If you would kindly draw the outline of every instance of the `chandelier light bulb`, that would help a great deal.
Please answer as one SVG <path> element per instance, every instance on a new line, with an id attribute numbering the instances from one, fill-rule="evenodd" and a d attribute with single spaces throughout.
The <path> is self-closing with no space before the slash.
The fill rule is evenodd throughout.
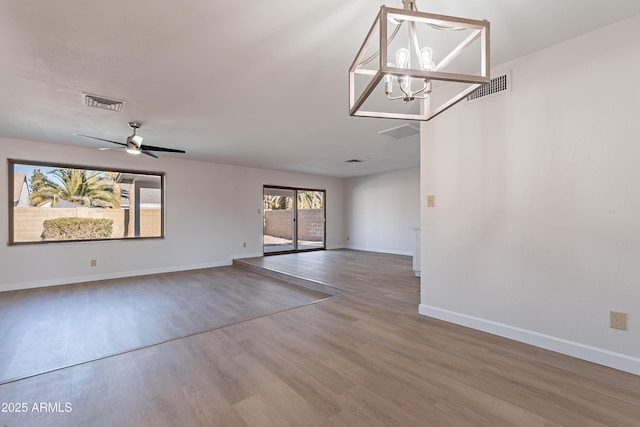
<path id="1" fill-rule="evenodd" d="M 411 90 L 411 81 L 412 79 L 408 76 L 404 76 L 401 78 L 399 78 L 399 81 L 404 93 L 409 94 Z"/>
<path id="2" fill-rule="evenodd" d="M 393 87 L 392 85 L 393 83 L 394 76 L 390 74 L 387 74 L 384 76 L 385 92 L 388 95 L 392 93 Z M 389 67 L 395 67 L 394 63 L 389 62 L 387 65 Z"/>
<path id="3" fill-rule="evenodd" d="M 429 47 L 425 47 L 420 50 L 420 64 L 423 70 L 431 71 L 435 68 L 435 64 L 433 61 L 433 50 Z"/>
<path id="4" fill-rule="evenodd" d="M 398 49 L 395 55 L 396 63 L 398 68 L 405 68 L 405 69 L 409 67 L 409 63 L 410 53 L 408 49 L 406 48 L 402 48 Z"/>

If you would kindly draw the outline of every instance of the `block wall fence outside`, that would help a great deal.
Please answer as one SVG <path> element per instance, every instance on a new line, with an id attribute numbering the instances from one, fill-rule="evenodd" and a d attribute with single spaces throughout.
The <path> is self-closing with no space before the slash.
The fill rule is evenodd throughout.
<path id="1" fill-rule="evenodd" d="M 320 241 L 324 239 L 324 209 L 300 209 L 298 212 L 298 239 L 310 241 Z M 265 225 L 264 234 L 287 239 L 292 239 L 292 210 L 265 210 Z"/>
<path id="2" fill-rule="evenodd" d="M 113 220 L 113 229 L 112 238 L 123 238 L 125 234 L 125 218 L 128 213 L 127 209 L 93 209 L 85 207 L 73 208 L 40 208 L 29 207 L 25 208 L 14 208 L 14 242 L 35 242 L 40 241 L 43 230 L 43 224 L 44 220 L 66 217 L 75 217 Z M 140 214 L 140 237 L 160 236 L 161 228 L 161 209 L 141 209 Z"/>
<path id="3" fill-rule="evenodd" d="M 161 235 L 162 211 L 161 209 L 140 209 L 140 237 L 156 237 Z"/>

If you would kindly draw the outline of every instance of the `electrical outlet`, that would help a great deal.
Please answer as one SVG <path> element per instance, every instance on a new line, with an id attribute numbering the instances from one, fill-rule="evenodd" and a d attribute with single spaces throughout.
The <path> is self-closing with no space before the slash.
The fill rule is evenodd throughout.
<path id="1" fill-rule="evenodd" d="M 97 260 L 94 259 L 90 261 L 90 266 L 92 267 L 96 267 L 97 265 Z"/>
<path id="2" fill-rule="evenodd" d="M 435 195 L 428 195 L 427 198 L 427 207 L 435 207 Z"/>
<path id="3" fill-rule="evenodd" d="M 243 247 L 247 247 L 247 243 L 245 242 L 243 242 Z"/>
<path id="4" fill-rule="evenodd" d="M 627 330 L 627 313 L 622 312 L 610 311 L 610 327 L 616 329 L 623 330 Z"/>

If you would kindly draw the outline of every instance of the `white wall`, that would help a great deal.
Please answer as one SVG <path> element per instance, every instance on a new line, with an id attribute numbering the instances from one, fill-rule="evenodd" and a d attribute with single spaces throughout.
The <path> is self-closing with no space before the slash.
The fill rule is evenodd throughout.
<path id="1" fill-rule="evenodd" d="M 151 240 L 61 243 L 12 246 L 0 245 L 0 291 L 107 278 L 231 264 L 232 258 L 262 255 L 262 188 L 264 184 L 327 189 L 327 249 L 343 247 L 343 179 L 167 158 L 154 159 L 147 156 L 133 157 L 119 151 L 101 152 L 91 149 L 0 138 L 0 175 L 4 184 L 0 186 L 0 239 L 8 243 L 8 211 L 7 158 L 103 167 L 166 172 L 165 240 Z M 97 259 L 97 267 L 90 267 L 90 259 Z M 242 247 L 242 242 L 247 242 L 247 248 Z"/>
<path id="2" fill-rule="evenodd" d="M 420 170 L 416 168 L 368 176 L 345 179 L 345 232 L 349 239 L 347 247 L 353 249 L 408 255 L 412 255 L 414 250 L 414 232 L 410 228 L 419 228 L 420 214 Z"/>
<path id="3" fill-rule="evenodd" d="M 421 164 L 422 201 L 430 194 L 436 195 L 436 208 L 422 208 L 422 258 L 421 313 L 492 332 L 610 366 L 640 374 L 640 141 L 639 137 L 640 15 L 525 57 L 494 70 L 494 76 L 509 68 L 513 70 L 513 92 L 482 101 L 459 105 L 422 127 Z M 609 328 L 609 310 L 628 311 L 629 330 L 625 332 Z"/>

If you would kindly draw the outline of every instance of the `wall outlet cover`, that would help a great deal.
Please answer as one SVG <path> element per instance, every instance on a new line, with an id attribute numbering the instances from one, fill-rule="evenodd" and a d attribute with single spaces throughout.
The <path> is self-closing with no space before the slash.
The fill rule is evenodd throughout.
<path id="1" fill-rule="evenodd" d="M 428 195 L 427 198 L 427 207 L 435 207 L 435 195 Z"/>
<path id="2" fill-rule="evenodd" d="M 610 327 L 616 329 L 623 330 L 627 331 L 627 313 L 622 312 L 610 311 Z"/>

